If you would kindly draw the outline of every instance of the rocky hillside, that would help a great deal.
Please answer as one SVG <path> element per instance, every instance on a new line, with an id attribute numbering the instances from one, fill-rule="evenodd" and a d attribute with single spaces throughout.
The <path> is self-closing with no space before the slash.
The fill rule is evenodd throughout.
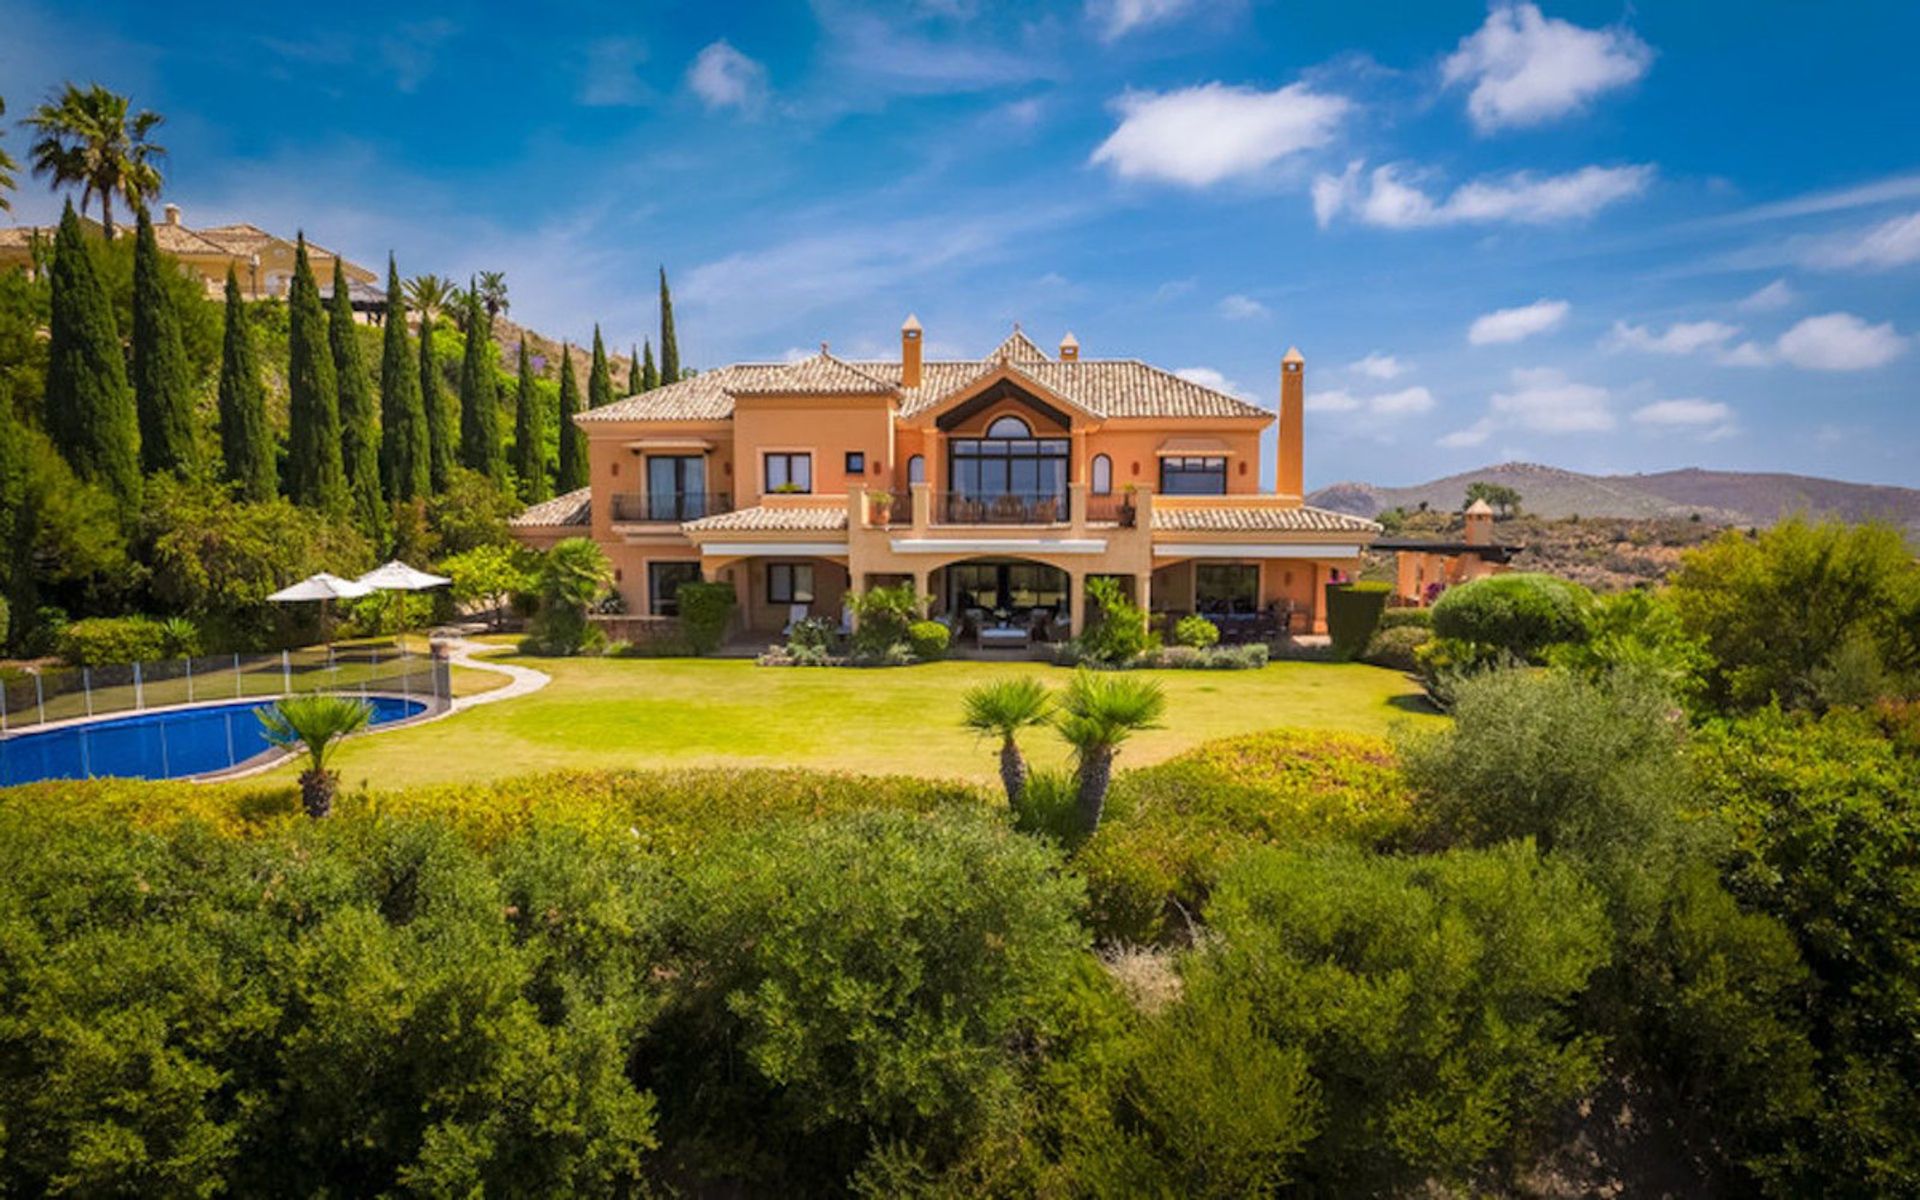
<path id="1" fill-rule="evenodd" d="M 1920 532 L 1920 490 L 1782 474 L 1732 472 L 1691 469 L 1653 474 L 1597 476 L 1532 463 L 1505 463 L 1405 487 L 1385 487 L 1359 482 L 1338 483 L 1309 494 L 1310 504 L 1370 517 L 1390 509 L 1458 511 L 1469 483 L 1486 482 L 1512 487 L 1521 495 L 1524 512 L 1546 518 L 1591 517 L 1700 520 L 1708 524 L 1762 525 L 1797 511 L 1852 520 L 1883 519 Z"/>

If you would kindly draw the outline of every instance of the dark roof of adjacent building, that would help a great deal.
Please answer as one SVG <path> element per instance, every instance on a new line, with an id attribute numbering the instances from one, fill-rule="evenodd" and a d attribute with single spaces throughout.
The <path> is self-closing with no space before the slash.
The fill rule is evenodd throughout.
<path id="1" fill-rule="evenodd" d="M 588 525 L 590 521 L 591 488 L 584 487 L 531 506 L 509 521 L 509 526 L 525 528 L 546 528 Z"/>
<path id="2" fill-rule="evenodd" d="M 1524 550 L 1526 546 L 1514 544 L 1469 543 L 1462 541 L 1434 541 L 1406 538 L 1375 539 L 1371 549 L 1383 551 L 1415 551 L 1448 555 L 1472 554 L 1483 559 L 1504 563 Z"/>

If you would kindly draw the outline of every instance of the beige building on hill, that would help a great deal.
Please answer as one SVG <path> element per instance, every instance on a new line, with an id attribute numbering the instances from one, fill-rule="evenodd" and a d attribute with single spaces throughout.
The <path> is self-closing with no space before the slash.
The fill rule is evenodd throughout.
<path id="1" fill-rule="evenodd" d="M 1088 358 L 1070 333 L 1050 355 L 1018 329 L 981 359 L 925 360 L 920 323 L 907 319 L 898 359 L 848 361 L 826 350 L 797 362 L 732 364 L 583 413 L 575 419 L 588 438 L 590 486 L 528 510 L 513 523 L 517 538 L 539 548 L 571 536 L 590 537 L 608 553 L 627 612 L 641 618 L 673 616 L 678 584 L 694 579 L 728 582 L 736 590 L 738 632 L 771 636 L 806 615 L 840 622 L 847 592 L 909 581 L 964 644 L 998 647 L 1064 638 L 1083 627 L 1089 578 L 1111 576 L 1161 623 L 1195 611 L 1215 621 L 1231 641 L 1323 630 L 1325 584 L 1356 572 L 1378 524 L 1302 503 L 1304 358 L 1293 350 L 1282 360 L 1277 412 L 1131 358 Z M 1277 485 L 1261 488 L 1261 436 L 1278 425 Z"/>
<path id="2" fill-rule="evenodd" d="M 296 243 L 245 223 L 194 229 L 184 225 L 180 206 L 167 203 L 154 227 L 158 246 L 201 280 L 210 298 L 223 295 L 227 271 L 232 268 L 247 299 L 285 298 L 292 280 Z M 0 271 L 16 266 L 33 270 L 33 244 L 36 237 L 50 250 L 55 230 L 50 227 L 17 226 L 0 230 Z M 348 260 L 343 263 L 357 312 L 370 317 L 384 301 L 377 274 Z M 308 241 L 309 260 L 323 296 L 330 295 L 335 253 Z M 115 236 L 133 236 L 133 223 L 116 224 Z M 102 227 L 96 222 L 85 218 L 87 226 L 96 233 Z"/>

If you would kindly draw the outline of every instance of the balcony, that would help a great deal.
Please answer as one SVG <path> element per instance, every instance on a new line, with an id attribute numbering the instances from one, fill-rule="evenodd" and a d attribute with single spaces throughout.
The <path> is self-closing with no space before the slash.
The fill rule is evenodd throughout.
<path id="1" fill-rule="evenodd" d="M 734 506 L 731 495 L 714 493 L 682 493 L 661 492 L 612 494 L 610 498 L 610 521 L 615 524 L 677 523 L 732 511 Z"/>
<path id="2" fill-rule="evenodd" d="M 938 494 L 936 509 L 937 519 L 940 523 L 956 525 L 1050 525 L 1067 523 L 1070 519 L 1068 496 L 1060 493 L 1006 493 L 990 496 L 980 496 L 954 492 Z"/>

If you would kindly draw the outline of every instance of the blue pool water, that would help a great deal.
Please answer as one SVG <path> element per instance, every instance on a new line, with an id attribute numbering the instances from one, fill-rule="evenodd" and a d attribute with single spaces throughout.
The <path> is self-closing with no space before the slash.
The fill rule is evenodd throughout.
<path id="1" fill-rule="evenodd" d="M 255 712 L 271 704 L 251 701 L 101 719 L 44 731 L 0 737 L 0 786 L 46 780 L 111 776 L 156 779 L 185 777 L 223 770 L 270 749 Z M 423 701 L 378 696 L 366 700 L 372 707 L 371 725 L 385 724 L 418 715 L 427 707 Z"/>

